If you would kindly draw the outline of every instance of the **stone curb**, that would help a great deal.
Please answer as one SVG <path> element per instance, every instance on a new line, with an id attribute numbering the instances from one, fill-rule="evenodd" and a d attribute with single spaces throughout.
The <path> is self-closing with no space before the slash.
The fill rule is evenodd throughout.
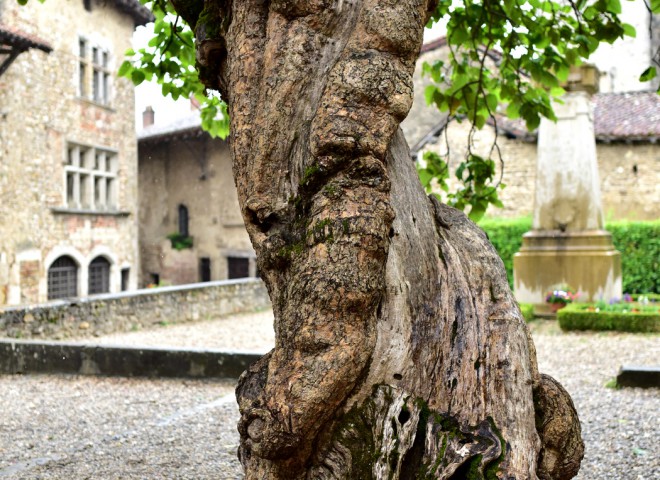
<path id="1" fill-rule="evenodd" d="M 213 350 L 114 346 L 74 343 L 0 340 L 0 373 L 11 374 L 26 374 L 49 373 L 91 375 L 197 378 L 238 378 L 250 365 L 261 357 L 263 353 L 253 352 L 230 352 Z"/>
<path id="2" fill-rule="evenodd" d="M 617 386 L 624 387 L 651 388 L 660 388 L 660 367 L 658 366 L 653 367 L 641 366 L 623 366 L 617 376 Z"/>

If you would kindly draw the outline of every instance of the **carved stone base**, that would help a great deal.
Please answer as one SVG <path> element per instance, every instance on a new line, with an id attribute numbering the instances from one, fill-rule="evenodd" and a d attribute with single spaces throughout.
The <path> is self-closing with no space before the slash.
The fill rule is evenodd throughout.
<path id="1" fill-rule="evenodd" d="M 621 261 L 619 252 L 615 250 L 610 234 L 603 230 L 597 230 L 581 232 L 564 232 L 554 230 L 550 231 L 530 231 L 524 235 L 521 249 L 514 257 L 514 290 L 516 298 L 519 302 L 534 304 L 536 314 L 542 316 L 552 316 L 550 306 L 545 303 L 545 295 L 557 285 L 566 284 L 580 293 L 579 301 L 609 300 L 615 297 L 620 298 L 622 294 Z"/>

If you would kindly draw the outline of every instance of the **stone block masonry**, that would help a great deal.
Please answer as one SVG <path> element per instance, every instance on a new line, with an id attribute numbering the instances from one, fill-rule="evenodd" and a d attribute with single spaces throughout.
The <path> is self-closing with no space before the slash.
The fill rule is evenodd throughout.
<path id="1" fill-rule="evenodd" d="M 127 332 L 162 325 L 207 320 L 232 314 L 253 311 L 271 307 L 267 290 L 260 279 L 240 279 L 140 290 L 118 294 L 107 294 L 72 300 L 62 300 L 36 305 L 0 309 L 0 336 L 11 338 L 60 340 L 69 338 L 92 337 L 118 332 Z"/>

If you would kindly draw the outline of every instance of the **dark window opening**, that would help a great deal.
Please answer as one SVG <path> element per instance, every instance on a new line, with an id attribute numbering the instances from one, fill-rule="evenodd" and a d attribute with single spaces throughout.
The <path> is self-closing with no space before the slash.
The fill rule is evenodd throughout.
<path id="1" fill-rule="evenodd" d="M 233 257 L 227 257 L 228 265 L 228 278 L 231 279 L 244 278 L 249 277 L 249 258 Z"/>
<path id="2" fill-rule="evenodd" d="M 158 286 L 160 283 L 160 277 L 158 273 L 150 273 L 151 283 L 151 285 Z"/>
<path id="3" fill-rule="evenodd" d="M 189 237 L 189 217 L 188 208 L 184 205 L 178 205 L 178 226 L 179 234 L 184 237 Z"/>
<path id="4" fill-rule="evenodd" d="M 90 11 L 92 10 L 92 0 L 83 0 L 83 2 L 85 10 Z"/>
<path id="5" fill-rule="evenodd" d="M 121 271 L 121 291 L 125 291 L 128 290 L 129 286 L 130 272 L 130 268 L 123 268 Z"/>
<path id="6" fill-rule="evenodd" d="M 77 272 L 78 270 L 76 262 L 69 256 L 63 256 L 54 261 L 48 271 L 48 300 L 73 297 L 77 296 Z"/>
<path id="7" fill-rule="evenodd" d="M 211 281 L 211 262 L 210 258 L 206 257 L 202 257 L 200 260 L 200 266 L 199 264 L 200 272 L 200 282 L 207 282 Z"/>
<path id="8" fill-rule="evenodd" d="M 97 257 L 89 264 L 88 279 L 88 292 L 90 295 L 104 293 L 108 293 L 110 290 L 110 262 L 103 257 Z"/>

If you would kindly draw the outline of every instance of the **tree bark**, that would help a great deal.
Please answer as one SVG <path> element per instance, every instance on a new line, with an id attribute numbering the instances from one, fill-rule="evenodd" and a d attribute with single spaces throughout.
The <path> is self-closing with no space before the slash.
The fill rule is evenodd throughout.
<path id="1" fill-rule="evenodd" d="M 256 252 L 258 265 L 271 297 L 275 319 L 276 347 L 240 377 L 237 396 L 241 413 L 239 455 L 248 479 L 476 478 L 565 479 L 575 476 L 583 452 L 579 423 L 569 395 L 551 378 L 539 375 L 532 340 L 507 283 L 503 265 L 484 233 L 461 213 L 425 196 L 399 126 L 411 106 L 414 64 L 421 45 L 423 28 L 436 2 L 428 0 L 207 0 L 193 9 L 183 0 L 172 1 L 196 31 L 199 72 L 209 87 L 219 89 L 229 105 L 234 176 L 246 226 Z"/>

